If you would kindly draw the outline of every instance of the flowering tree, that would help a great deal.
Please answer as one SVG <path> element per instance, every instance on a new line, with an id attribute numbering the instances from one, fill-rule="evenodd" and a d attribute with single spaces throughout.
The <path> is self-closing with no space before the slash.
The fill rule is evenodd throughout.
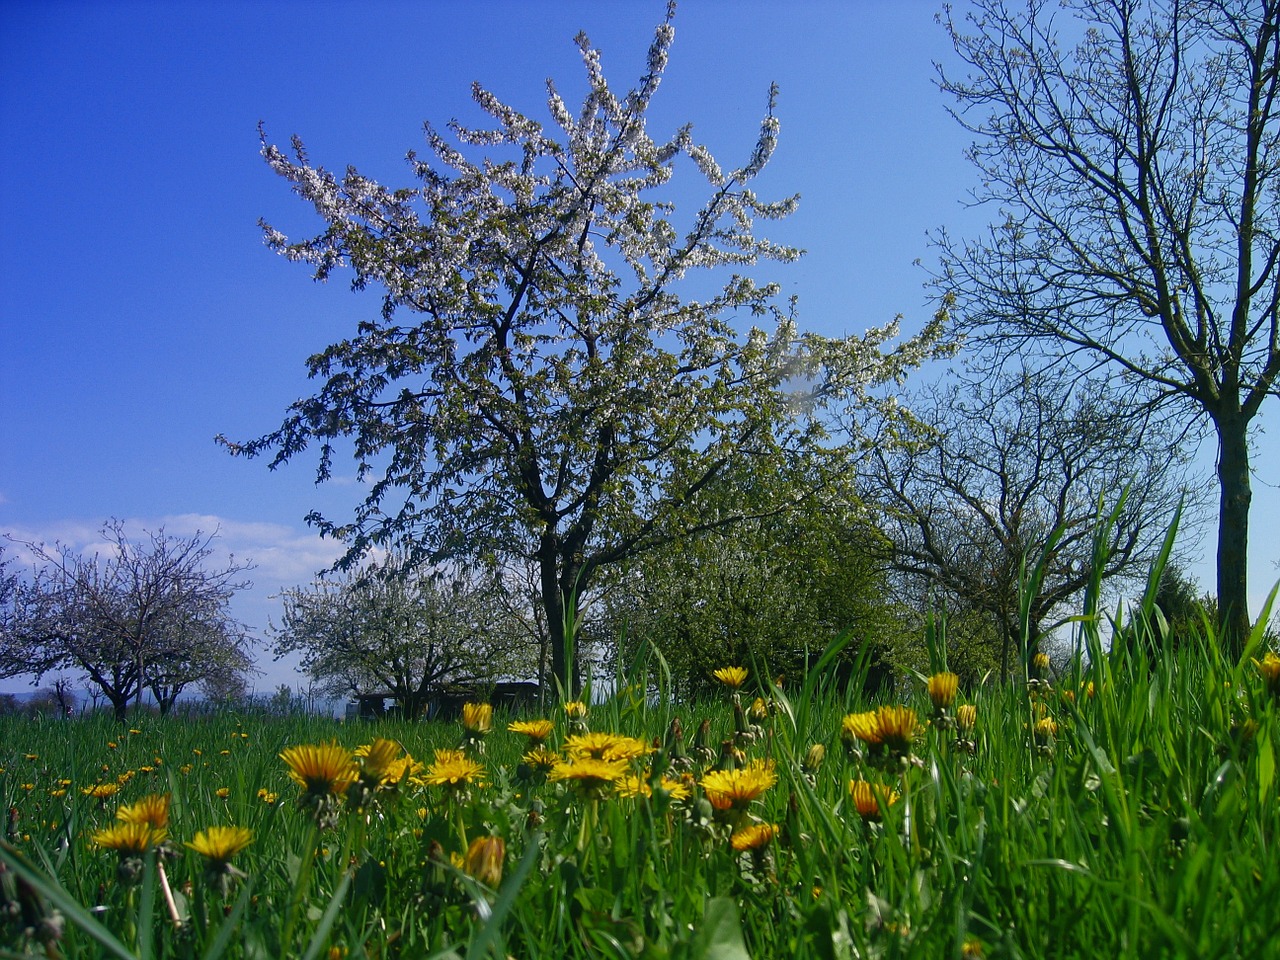
<path id="1" fill-rule="evenodd" d="M 273 467 L 319 443 L 318 479 L 329 477 L 337 441 L 350 440 L 362 476 L 377 476 L 366 499 L 347 523 L 309 516 L 322 532 L 348 541 L 347 565 L 373 545 L 398 544 L 418 559 L 522 557 L 535 563 L 551 636 L 552 674 L 567 686 L 571 681 L 571 623 L 598 570 L 661 544 L 756 513 L 777 511 L 847 465 L 848 447 L 827 447 L 822 415 L 834 401 L 872 404 L 870 390 L 916 364 L 937 338 L 941 322 L 887 354 L 881 349 L 897 325 L 838 341 L 798 333 L 791 311 L 775 307 L 776 286 L 758 284 L 738 272 L 682 297 L 689 275 L 714 268 L 742 271 L 764 260 L 792 261 L 800 251 L 755 236 L 754 221 L 779 219 L 794 209 L 796 198 L 764 203 L 750 188 L 774 151 L 778 130 L 772 90 L 758 140 L 745 166 L 725 170 L 685 127 L 658 141 L 646 130 L 646 113 L 662 77 L 673 35 L 670 9 L 649 50 L 647 72 L 626 96 L 615 95 L 586 36 L 578 37 L 589 90 L 575 114 L 549 81 L 547 105 L 555 134 L 476 84 L 473 98 L 494 123 L 485 131 L 449 124 L 452 137 L 426 126 L 431 161 L 408 155 L 419 185 L 392 190 L 349 170 L 341 177 L 311 163 L 296 137 L 292 157 L 264 140 L 264 157 L 324 219 L 327 228 L 316 237 L 294 242 L 264 223 L 269 246 L 327 278 L 341 266 L 353 270 L 356 289 L 375 284 L 385 291 L 382 315 L 309 359 L 310 374 L 324 381 L 318 394 L 293 404 L 281 428 L 246 444 L 222 440 L 233 453 L 252 456 L 274 451 Z M 709 512 L 702 491 L 731 464 L 744 457 L 805 465 L 785 495 L 774 501 Z M 678 225 L 673 204 L 659 196 L 682 159 L 690 161 L 707 186 L 706 198 L 687 223 Z M 771 325 L 743 333 L 734 321 L 744 316 Z"/>
<path id="2" fill-rule="evenodd" d="M 512 665 L 513 647 L 500 606 L 499 591 L 487 583 L 444 578 L 427 571 L 405 571 L 394 558 L 378 567 L 362 569 L 341 580 L 321 580 L 308 587 L 284 591 L 282 620 L 273 629 L 276 657 L 300 654 L 302 669 L 328 693 L 359 696 L 381 690 L 392 694 L 407 716 L 418 716 L 441 683 L 498 680 Z"/>
<path id="3" fill-rule="evenodd" d="M 30 578 L 18 582 L 9 625 L 0 637 L 0 678 L 32 674 L 37 683 L 43 675 L 67 669 L 80 672 L 112 705 L 118 719 L 124 720 L 130 703 L 140 703 L 145 689 L 151 689 L 162 709 L 168 710 L 185 687 L 212 678 L 244 675 L 252 669 L 247 629 L 231 616 L 228 606 L 233 595 L 248 584 L 239 578 L 251 566 L 231 560 L 222 569 L 208 569 L 212 536 L 173 537 L 160 530 L 143 541 L 131 540 L 118 520 L 103 526 L 104 552 L 85 556 L 63 545 L 50 550 L 38 544 L 25 544 L 38 563 Z"/>

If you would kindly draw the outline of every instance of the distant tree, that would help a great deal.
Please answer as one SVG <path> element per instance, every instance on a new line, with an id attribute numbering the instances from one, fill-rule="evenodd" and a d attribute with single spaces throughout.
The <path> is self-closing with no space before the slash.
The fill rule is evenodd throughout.
<path id="1" fill-rule="evenodd" d="M 18 584 L 11 625 L 0 650 L 0 676 L 33 675 L 37 683 L 47 672 L 77 670 L 111 703 L 118 719 L 124 720 L 130 703 L 140 703 L 144 691 L 153 684 L 167 699 L 207 672 L 247 665 L 248 635 L 228 610 L 233 594 L 248 585 L 238 578 L 250 567 L 233 559 L 220 569 L 207 568 L 213 536 L 170 537 L 162 529 L 139 541 L 129 539 L 121 522 L 112 520 L 102 528 L 106 552 L 84 555 L 62 545 L 50 549 L 38 544 L 25 544 L 39 562 L 30 579 Z"/>
<path id="2" fill-rule="evenodd" d="M 207 697 L 218 698 L 230 691 L 246 689 L 248 677 L 256 671 L 249 649 L 247 632 L 242 625 L 234 621 L 196 617 L 176 617 L 170 627 L 161 634 L 160 642 L 151 655 L 146 673 L 146 685 L 162 714 L 169 714 L 182 691 L 197 685 Z"/>
<path id="3" fill-rule="evenodd" d="M 851 483 L 827 497 L 813 497 L 785 515 L 755 519 L 645 554 L 627 567 L 623 581 L 609 586 L 604 595 L 611 623 L 628 659 L 643 655 L 643 647 L 651 642 L 663 655 L 683 696 L 705 693 L 716 685 L 710 672 L 726 665 L 754 666 L 799 681 L 834 637 L 848 629 L 855 637 L 831 670 L 845 678 L 864 645 L 869 646 L 867 683 L 872 689 L 891 682 L 904 637 L 900 612 L 886 590 L 890 569 L 880 558 L 884 549 L 871 546 L 884 538 L 853 495 Z M 764 479 L 739 474 L 735 483 L 721 483 L 719 492 L 726 502 L 749 500 Z"/>
<path id="4" fill-rule="evenodd" d="M 985 238 L 961 243 L 943 235 L 940 287 L 958 297 L 958 317 L 972 342 L 1024 359 L 1037 349 L 1067 377 L 1103 369 L 1130 388 L 1141 406 L 1170 399 L 1185 413 L 1184 424 L 1209 421 L 1217 438 L 1219 633 L 1237 655 L 1250 631 L 1247 584 L 1251 424 L 1277 390 L 1280 356 L 1280 7 L 1274 0 L 1082 0 L 1070 4 L 973 0 L 966 25 L 942 16 L 968 76 L 943 74 L 941 88 L 957 97 L 956 117 L 977 139 L 969 153 L 982 178 L 975 196 L 999 217 Z"/>
<path id="5" fill-rule="evenodd" d="M 348 567 L 374 546 L 399 545 L 430 565 L 451 559 L 514 558 L 536 563 L 553 676 L 567 689 L 574 685 L 565 627 L 600 572 L 646 551 L 745 519 L 737 510 L 709 515 L 702 491 L 729 467 L 746 458 L 768 465 L 803 457 L 805 482 L 816 487 L 846 470 L 846 451 L 830 446 L 821 421 L 832 402 L 874 405 L 872 387 L 900 376 L 931 350 L 942 324 L 932 322 L 921 336 L 882 353 L 897 324 L 846 340 L 799 334 L 791 313 L 774 305 L 777 285 L 759 285 L 743 274 L 763 260 L 794 261 L 801 251 L 755 236 L 754 223 L 787 216 L 797 199 L 763 202 L 750 187 L 773 155 L 779 128 L 771 92 L 758 140 L 744 166 L 725 170 L 684 126 L 665 142 L 651 138 L 645 118 L 663 75 L 674 33 L 670 11 L 649 49 L 647 72 L 632 91 L 619 97 L 604 78 L 598 52 L 579 34 L 588 92 L 576 114 L 549 82 L 547 104 L 552 132 L 476 84 L 472 96 L 494 126 L 482 131 L 451 123 L 452 139 L 426 126 L 433 161 L 409 155 L 419 185 L 392 191 L 349 168 L 342 178 L 311 163 L 296 137 L 292 156 L 263 140 L 265 159 L 326 222 L 322 234 L 296 242 L 265 226 L 268 244 L 288 258 L 313 265 L 318 280 L 349 266 L 355 288 L 383 288 L 383 314 L 309 359 L 310 374 L 325 381 L 318 394 L 294 404 L 280 429 L 245 444 L 221 440 L 235 455 L 273 454 L 272 467 L 291 460 L 311 444 L 319 444 L 318 480 L 328 479 L 339 442 L 352 441 L 360 476 L 378 476 L 350 523 L 311 514 L 309 522 L 349 543 Z M 682 158 L 706 181 L 706 199 L 684 223 L 661 193 Z M 694 276 L 716 267 L 737 272 L 709 286 Z M 741 329 L 747 317 L 771 324 L 772 331 Z"/>
<path id="6" fill-rule="evenodd" d="M 0 643 L 6 642 L 9 632 L 12 628 L 19 583 L 18 575 L 12 568 L 12 559 L 6 556 L 6 544 L 0 540 Z"/>
<path id="7" fill-rule="evenodd" d="M 1123 493 L 1127 495 L 1108 540 L 1109 554 L 1102 578 L 1143 578 L 1181 503 L 1191 517 L 1198 502 L 1166 437 L 1154 425 L 1144 432 L 1132 419 L 1116 415 L 1116 401 L 1103 384 L 1064 381 L 1026 371 L 1002 379 L 944 383 L 911 399 L 912 410 L 926 429 L 915 447 L 878 451 L 867 475 L 892 545 L 891 562 L 902 574 L 915 579 L 917 601 L 938 604 L 958 623 L 971 610 L 992 618 L 1001 674 L 1009 675 L 1012 654 L 1029 655 L 1061 605 L 1080 593 L 1089 581 L 1099 509 L 1113 510 Z M 1024 649 L 1020 605 L 1023 574 L 1040 560 L 1055 529 L 1063 533 L 1045 559 L 1043 580 L 1030 602 L 1027 640 L 1032 650 Z"/>
<path id="8" fill-rule="evenodd" d="M 1162 569 L 1154 601 L 1164 622 L 1157 622 L 1157 638 L 1166 646 L 1179 646 L 1186 643 L 1189 637 L 1204 634 L 1206 625 L 1216 626 L 1217 605 L 1214 597 L 1202 591 L 1197 581 L 1186 573 L 1178 564 L 1170 562 Z"/>
<path id="9" fill-rule="evenodd" d="M 496 607 L 487 583 L 475 583 L 460 577 L 444 578 L 419 570 L 408 570 L 396 559 L 379 566 L 354 572 L 339 580 L 321 580 L 309 587 L 284 592 L 282 622 L 272 629 L 277 659 L 298 653 L 303 671 L 327 693 L 339 696 L 385 691 L 392 694 L 409 717 L 418 715 L 435 689 L 444 682 L 466 682 L 494 678 L 513 668 L 515 653 L 497 628 Z"/>

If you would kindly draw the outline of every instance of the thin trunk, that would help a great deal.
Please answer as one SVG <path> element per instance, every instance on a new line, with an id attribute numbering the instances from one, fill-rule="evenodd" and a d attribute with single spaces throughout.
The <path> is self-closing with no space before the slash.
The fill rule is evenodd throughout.
<path id="1" fill-rule="evenodd" d="M 1224 651 L 1233 659 L 1240 656 L 1251 628 L 1248 606 L 1247 580 L 1248 526 L 1251 497 L 1247 420 L 1238 414 L 1215 418 L 1219 441 L 1218 472 L 1220 492 L 1217 556 L 1218 627 Z"/>
<path id="2" fill-rule="evenodd" d="M 538 556 L 540 578 L 540 596 L 546 618 L 548 645 L 550 649 L 552 679 L 560 685 L 557 696 L 572 698 L 574 693 L 567 668 L 565 641 L 565 597 L 560 587 L 558 545 L 553 534 L 544 535 Z"/>

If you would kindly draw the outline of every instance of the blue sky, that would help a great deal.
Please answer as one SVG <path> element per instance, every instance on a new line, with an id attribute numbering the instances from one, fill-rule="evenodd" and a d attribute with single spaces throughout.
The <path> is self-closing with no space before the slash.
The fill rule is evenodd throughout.
<path id="1" fill-rule="evenodd" d="M 213 442 L 215 434 L 248 439 L 278 426 L 289 403 L 309 392 L 303 361 L 378 308 L 376 294 L 352 295 L 342 278 L 321 286 L 263 246 L 257 220 L 264 217 L 287 232 L 315 230 L 316 220 L 259 158 L 257 124 L 278 144 L 299 133 L 315 161 L 338 170 L 349 163 L 387 184 L 412 185 L 403 154 L 422 145 L 421 123 L 471 117 L 470 83 L 479 80 L 508 102 L 538 114 L 547 76 L 568 94 L 581 79 L 574 33 L 587 30 L 614 85 L 626 90 L 638 76 L 663 2 L 166 2 L 0 0 L 0 163 L 4 172 L 0 225 L 0 533 L 89 545 L 106 517 L 126 518 L 132 529 L 221 530 L 220 547 L 258 562 L 254 586 L 237 608 L 251 628 L 264 629 L 278 588 L 306 581 L 339 551 L 307 530 L 302 518 L 312 509 L 340 515 L 361 493 L 340 463 L 333 482 L 317 488 L 309 457 L 271 474 L 262 462 L 233 459 Z M 801 193 L 800 211 L 768 234 L 809 250 L 802 263 L 769 271 L 799 301 L 801 324 L 826 334 L 857 333 L 901 313 L 908 333 L 928 317 L 928 231 L 945 225 L 955 234 L 979 230 L 984 215 L 962 204 L 974 177 L 962 154 L 967 141 L 933 85 L 933 62 L 950 56 L 933 1 L 873 0 L 846 2 L 684 0 L 677 15 L 672 60 L 649 121 L 655 135 L 687 122 L 723 164 L 741 164 L 753 146 L 770 81 L 779 83 L 780 149 L 758 187 L 763 196 Z M 1265 534 L 1277 498 L 1260 482 L 1255 494 L 1254 594 L 1264 593 L 1276 576 Z M 260 689 L 297 679 L 265 657 Z"/>

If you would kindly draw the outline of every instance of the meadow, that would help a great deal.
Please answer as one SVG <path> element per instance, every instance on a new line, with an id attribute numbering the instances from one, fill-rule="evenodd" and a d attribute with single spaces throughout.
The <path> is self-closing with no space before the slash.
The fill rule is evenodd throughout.
<path id="1" fill-rule="evenodd" d="M 186 720 L 139 715 L 125 728 L 104 717 L 0 720 L 0 797 L 9 810 L 1 880 L 0 955 L 81 957 L 530 958 L 875 958 L 1280 957 L 1280 785 L 1276 782 L 1280 661 L 1256 634 L 1238 664 L 1223 658 L 1211 631 L 1157 651 L 1141 611 L 1104 653 L 1096 624 L 1080 628 L 1087 650 L 1052 675 L 1033 657 L 1019 682 L 960 689 L 941 661 L 880 704 L 823 681 L 836 642 L 807 677 L 777 684 L 761 670 L 720 669 L 721 695 L 709 702 L 676 704 L 665 696 L 660 662 L 635 664 L 609 698 L 559 705 L 534 718 L 497 716 L 478 705 L 450 724 L 222 715 Z"/>

